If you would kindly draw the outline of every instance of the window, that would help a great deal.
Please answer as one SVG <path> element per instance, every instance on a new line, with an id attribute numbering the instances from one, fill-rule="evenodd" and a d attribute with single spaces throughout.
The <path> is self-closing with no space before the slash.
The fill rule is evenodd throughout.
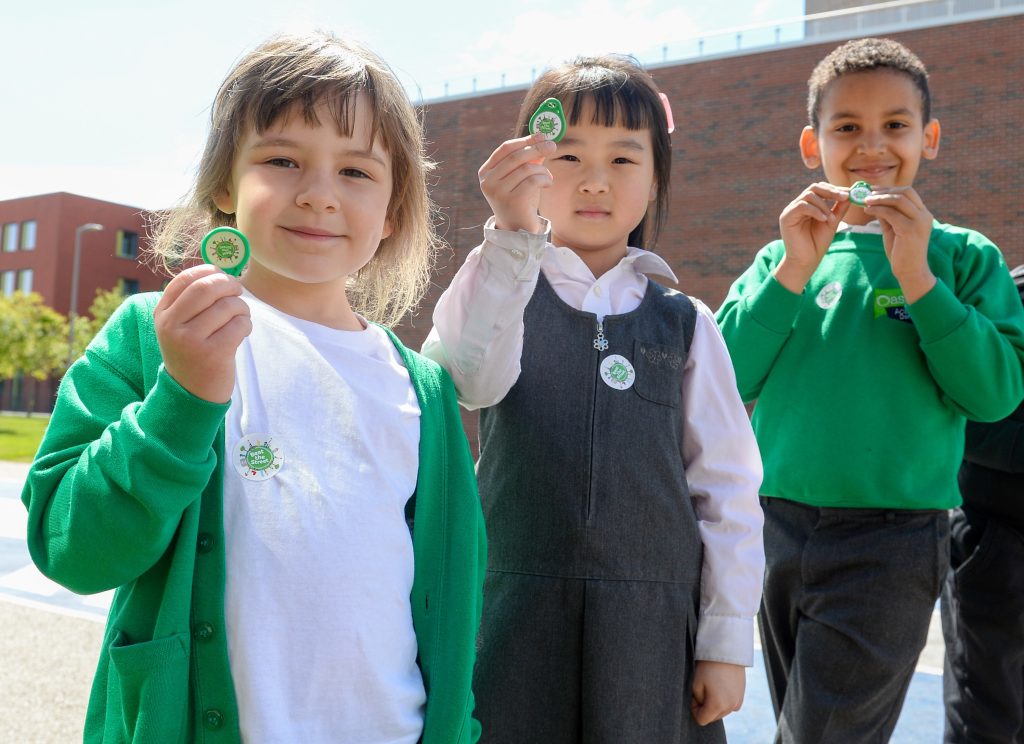
<path id="1" fill-rule="evenodd" d="M 33 269 L 24 269 L 17 272 L 17 290 L 26 294 L 32 292 L 33 274 Z"/>
<path id="2" fill-rule="evenodd" d="M 34 250 L 36 246 L 36 234 L 37 224 L 35 220 L 31 220 L 21 223 L 21 249 L 27 251 Z"/>
<path id="3" fill-rule="evenodd" d="M 14 293 L 16 285 L 16 271 L 4 271 L 0 276 L 0 286 L 2 286 L 3 296 L 9 296 Z"/>
<path id="4" fill-rule="evenodd" d="M 116 238 L 116 256 L 134 259 L 138 257 L 138 252 L 139 236 L 137 233 L 125 230 L 118 230 Z"/>
<path id="5" fill-rule="evenodd" d="M 18 248 L 19 223 L 7 223 L 3 229 L 3 252 L 15 252 Z"/>
<path id="6" fill-rule="evenodd" d="M 122 278 L 120 281 L 123 293 L 126 297 L 132 295 L 139 293 L 139 281 L 135 279 Z"/>

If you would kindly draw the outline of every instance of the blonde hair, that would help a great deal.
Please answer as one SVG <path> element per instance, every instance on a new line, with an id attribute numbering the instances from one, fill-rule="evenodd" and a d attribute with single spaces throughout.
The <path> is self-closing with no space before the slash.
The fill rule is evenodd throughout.
<path id="1" fill-rule="evenodd" d="M 235 226 L 234 216 L 218 210 L 213 198 L 228 187 L 237 147 L 251 126 L 260 135 L 293 110 L 312 126 L 320 125 L 314 110 L 324 103 L 341 133 L 347 137 L 352 133 L 355 95 L 365 95 L 372 108 L 371 138 L 379 138 L 391 157 L 393 185 L 387 216 L 393 229 L 366 265 L 348 281 L 347 293 L 352 307 L 368 319 L 391 327 L 417 304 L 426 288 L 435 256 L 442 244 L 435 231 L 437 212 L 428 195 L 426 177 L 435 165 L 425 156 L 422 123 L 391 68 L 372 51 L 355 42 L 319 30 L 310 34 L 274 36 L 243 57 L 228 74 L 220 87 L 212 107 L 210 131 L 191 192 L 179 206 L 155 217 L 152 226 L 151 262 L 170 275 L 187 260 L 197 256 L 202 235 L 216 226 Z"/>

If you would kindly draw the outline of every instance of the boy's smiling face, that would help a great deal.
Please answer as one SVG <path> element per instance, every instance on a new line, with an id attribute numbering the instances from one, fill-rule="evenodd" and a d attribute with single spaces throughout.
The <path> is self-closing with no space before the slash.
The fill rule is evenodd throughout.
<path id="1" fill-rule="evenodd" d="M 923 121 L 921 93 L 908 75 L 887 68 L 842 75 L 829 84 L 822 97 L 819 112 L 819 128 L 805 127 L 800 140 L 801 155 L 808 168 L 822 167 L 826 180 L 834 185 L 848 187 L 860 179 L 877 188 L 908 187 L 912 185 L 922 159 L 934 159 L 938 152 L 940 131 L 938 120 Z"/>

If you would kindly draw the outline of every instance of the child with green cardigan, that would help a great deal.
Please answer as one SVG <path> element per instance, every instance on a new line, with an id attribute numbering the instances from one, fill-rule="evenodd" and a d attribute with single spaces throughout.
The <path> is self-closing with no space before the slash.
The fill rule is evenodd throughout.
<path id="1" fill-rule="evenodd" d="M 199 236 L 212 227 L 235 226 L 248 236 L 252 256 L 240 279 L 208 264 L 185 268 L 159 293 L 129 298 L 63 379 L 50 425 L 25 485 L 29 549 L 42 573 L 79 593 L 115 590 L 85 724 L 87 742 L 298 742 L 377 741 L 448 744 L 477 741 L 471 684 L 487 549 L 473 467 L 449 376 L 437 365 L 404 348 L 381 323 L 395 323 L 421 294 L 434 248 L 419 119 L 392 71 L 368 49 L 325 33 L 271 38 L 239 61 L 222 85 L 212 109 L 211 130 L 190 204 L 172 213 L 157 235 L 155 252 L 178 265 L 195 254 Z"/>

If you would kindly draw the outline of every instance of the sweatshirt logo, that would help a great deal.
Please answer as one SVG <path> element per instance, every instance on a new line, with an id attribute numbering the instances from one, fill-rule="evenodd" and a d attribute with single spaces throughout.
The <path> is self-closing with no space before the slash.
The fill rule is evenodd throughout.
<path id="1" fill-rule="evenodd" d="M 901 289 L 875 289 L 873 296 L 873 314 L 876 319 L 883 317 L 904 322 L 913 322 L 905 306 L 906 304 L 905 298 Z"/>
<path id="2" fill-rule="evenodd" d="M 284 462 L 284 456 L 279 447 L 274 445 L 272 437 L 264 434 L 251 434 L 241 438 L 235 446 L 235 469 L 243 479 L 254 481 L 264 481 L 278 474 Z"/>

